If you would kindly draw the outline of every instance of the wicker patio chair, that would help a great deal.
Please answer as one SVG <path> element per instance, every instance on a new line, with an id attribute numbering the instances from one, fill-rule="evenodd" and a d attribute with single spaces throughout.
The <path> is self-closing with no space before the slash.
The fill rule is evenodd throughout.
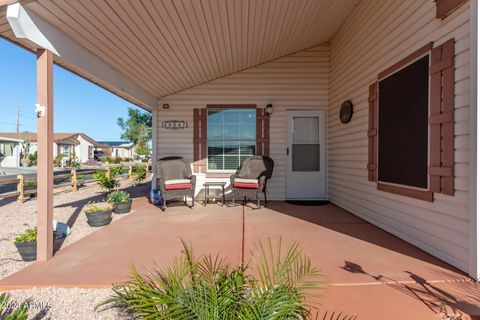
<path id="1" fill-rule="evenodd" d="M 166 209 L 166 201 L 169 200 L 183 197 L 186 205 L 187 203 L 187 197 L 191 197 L 192 201 L 192 208 L 195 203 L 195 194 L 196 176 L 192 174 L 190 163 L 181 157 L 166 157 L 159 160 L 157 164 L 158 177 L 157 181 L 157 185 L 161 192 L 163 199 L 162 209 Z"/>
<path id="2" fill-rule="evenodd" d="M 272 176 L 274 166 L 274 162 L 269 156 L 253 156 L 244 160 L 241 167 L 238 172 L 230 177 L 232 191 L 232 201 L 235 202 L 235 197 L 243 197 L 243 199 L 246 203 L 247 198 L 254 198 L 257 202 L 257 207 L 260 207 L 260 201 L 262 193 L 264 197 L 264 205 L 267 206 L 267 197 L 266 190 L 268 181 Z"/>

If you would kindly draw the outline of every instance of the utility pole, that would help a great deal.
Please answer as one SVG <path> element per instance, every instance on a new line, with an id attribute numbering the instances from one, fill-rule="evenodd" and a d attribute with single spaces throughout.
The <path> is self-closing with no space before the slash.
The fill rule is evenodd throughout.
<path id="1" fill-rule="evenodd" d="M 17 111 L 16 124 L 16 128 L 17 136 L 19 135 L 20 121 L 20 107 L 21 106 L 17 105 Z"/>

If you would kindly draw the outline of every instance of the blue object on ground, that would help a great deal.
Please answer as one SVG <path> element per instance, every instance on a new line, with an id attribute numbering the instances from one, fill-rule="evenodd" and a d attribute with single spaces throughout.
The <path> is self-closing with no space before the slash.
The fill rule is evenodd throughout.
<path id="1" fill-rule="evenodd" d="M 162 205 L 162 197 L 161 193 L 159 189 L 152 189 L 150 195 L 150 202 L 154 205 Z"/>
<path id="2" fill-rule="evenodd" d="M 53 220 L 53 230 L 55 231 L 56 239 L 59 239 L 67 236 L 71 234 L 71 229 L 67 224 L 60 222 L 55 221 L 57 220 Z"/>

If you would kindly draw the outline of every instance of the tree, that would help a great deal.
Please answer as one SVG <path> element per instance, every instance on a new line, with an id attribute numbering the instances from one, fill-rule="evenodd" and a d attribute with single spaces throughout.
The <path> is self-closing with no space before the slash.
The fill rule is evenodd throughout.
<path id="1" fill-rule="evenodd" d="M 121 138 L 125 140 L 132 141 L 135 145 L 139 145 L 146 146 L 147 142 L 152 138 L 152 115 L 148 112 L 144 112 L 134 108 L 128 107 L 128 119 L 121 117 L 117 119 L 117 123 L 121 128 L 123 132 L 122 133 Z"/>

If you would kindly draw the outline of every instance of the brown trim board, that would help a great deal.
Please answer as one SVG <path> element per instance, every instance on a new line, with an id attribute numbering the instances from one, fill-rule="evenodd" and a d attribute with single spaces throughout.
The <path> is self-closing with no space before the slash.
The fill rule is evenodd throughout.
<path id="1" fill-rule="evenodd" d="M 378 79 L 380 80 L 384 78 L 390 74 L 398 70 L 412 62 L 418 58 L 430 52 L 430 51 L 433 47 L 433 42 L 431 42 L 426 45 L 420 48 L 406 57 L 391 66 L 378 74 Z"/>
<path id="2" fill-rule="evenodd" d="M 415 198 L 421 200 L 432 202 L 433 202 L 433 192 L 420 190 L 416 190 L 402 187 L 385 184 L 379 183 L 377 183 L 377 190 L 391 193 L 405 196 Z"/>

